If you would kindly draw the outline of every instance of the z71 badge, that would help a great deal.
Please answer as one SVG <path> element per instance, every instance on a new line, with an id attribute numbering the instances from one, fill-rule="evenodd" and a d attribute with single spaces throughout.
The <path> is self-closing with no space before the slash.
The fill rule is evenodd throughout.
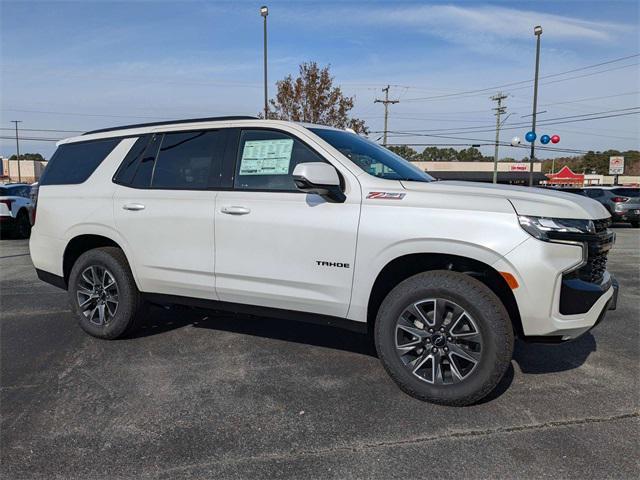
<path id="1" fill-rule="evenodd" d="M 366 199 L 382 199 L 401 200 L 405 197 L 405 193 L 382 192 L 368 192 Z"/>

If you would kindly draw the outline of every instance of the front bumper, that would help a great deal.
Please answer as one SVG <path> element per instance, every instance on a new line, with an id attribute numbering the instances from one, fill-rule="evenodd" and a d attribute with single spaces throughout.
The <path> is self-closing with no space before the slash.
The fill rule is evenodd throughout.
<path id="1" fill-rule="evenodd" d="M 613 221 L 630 222 L 640 221 L 640 207 L 638 208 L 634 208 L 626 210 L 619 211 L 617 210 L 613 212 L 612 217 Z"/>
<path id="2" fill-rule="evenodd" d="M 578 337 L 588 331 L 604 318 L 608 309 L 616 307 L 618 286 L 614 278 L 605 270 L 598 282 L 575 282 L 575 277 L 564 273 L 574 271 L 584 264 L 582 247 L 574 245 L 544 242 L 531 238 L 521 244 L 492 266 L 497 270 L 509 272 L 517 278 L 519 287 L 512 291 L 517 302 L 524 339 L 529 340 L 550 342 L 570 340 Z M 571 305 L 572 309 L 568 309 L 566 305 Z"/>

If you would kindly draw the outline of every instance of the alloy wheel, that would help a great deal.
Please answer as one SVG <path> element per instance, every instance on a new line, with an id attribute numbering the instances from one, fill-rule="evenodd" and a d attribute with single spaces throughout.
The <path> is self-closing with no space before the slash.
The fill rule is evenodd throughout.
<path id="1" fill-rule="evenodd" d="M 430 384 L 443 385 L 458 383 L 469 377 L 480 361 L 482 355 L 483 339 L 476 322 L 468 312 L 457 304 L 449 300 L 441 298 L 430 298 L 410 304 L 403 311 L 396 322 L 395 337 L 395 349 L 402 363 L 414 376 Z"/>
<path id="2" fill-rule="evenodd" d="M 115 315 L 117 311 L 119 300 L 119 293 L 117 283 L 112 273 L 107 269 L 101 266 L 96 265 L 92 265 L 83 270 L 77 281 L 77 294 L 76 294 L 78 305 L 82 313 L 90 322 L 100 326 L 108 324 Z"/>

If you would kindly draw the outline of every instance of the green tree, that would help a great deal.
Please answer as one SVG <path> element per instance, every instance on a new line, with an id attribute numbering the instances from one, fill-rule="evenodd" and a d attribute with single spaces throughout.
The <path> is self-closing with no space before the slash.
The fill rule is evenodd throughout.
<path id="1" fill-rule="evenodd" d="M 434 146 L 432 147 L 426 147 L 423 151 L 421 155 L 423 161 L 451 161 L 455 160 L 458 152 L 452 148 L 439 148 Z"/>
<path id="2" fill-rule="evenodd" d="M 39 161 L 43 161 L 45 160 L 43 156 L 41 154 L 37 153 L 26 153 L 20 155 L 20 159 L 22 160 Z M 16 160 L 16 155 L 14 154 L 8 159 L 12 160 Z"/>
<path id="3" fill-rule="evenodd" d="M 387 148 L 403 158 L 409 161 L 420 161 L 420 156 L 417 151 L 410 147 L 406 145 L 398 145 L 394 146 L 390 146 Z"/>
<path id="4" fill-rule="evenodd" d="M 457 157 L 459 161 L 483 161 L 484 159 L 483 155 L 478 149 L 474 147 L 469 148 L 460 150 L 458 153 Z"/>
<path id="5" fill-rule="evenodd" d="M 340 87 L 333 87 L 333 78 L 330 73 L 329 66 L 320 68 L 315 61 L 299 65 L 299 76 L 295 79 L 290 75 L 277 82 L 277 92 L 274 99 L 269 100 L 268 118 L 319 124 L 342 128 L 350 128 L 359 133 L 368 133 L 368 129 L 363 120 L 352 117 L 348 114 L 354 108 L 354 97 L 345 96 Z"/>

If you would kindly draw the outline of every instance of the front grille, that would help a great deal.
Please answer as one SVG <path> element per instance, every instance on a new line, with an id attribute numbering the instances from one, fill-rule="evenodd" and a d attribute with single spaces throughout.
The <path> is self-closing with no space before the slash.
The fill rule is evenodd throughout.
<path id="1" fill-rule="evenodd" d="M 594 254 L 590 253 L 586 264 L 578 270 L 579 278 L 590 283 L 601 283 L 606 269 L 608 252 L 607 251 Z"/>
<path id="2" fill-rule="evenodd" d="M 596 233 L 587 243 L 588 257 L 585 265 L 578 269 L 577 273 L 579 278 L 587 282 L 599 284 L 602 282 L 604 274 L 606 270 L 608 253 L 613 244 L 615 236 L 608 229 L 611 223 L 611 218 L 594 221 Z"/>
<path id="3" fill-rule="evenodd" d="M 595 226 L 596 233 L 606 232 L 607 228 L 611 225 L 611 218 L 604 218 L 606 219 L 594 220 L 593 222 Z"/>

